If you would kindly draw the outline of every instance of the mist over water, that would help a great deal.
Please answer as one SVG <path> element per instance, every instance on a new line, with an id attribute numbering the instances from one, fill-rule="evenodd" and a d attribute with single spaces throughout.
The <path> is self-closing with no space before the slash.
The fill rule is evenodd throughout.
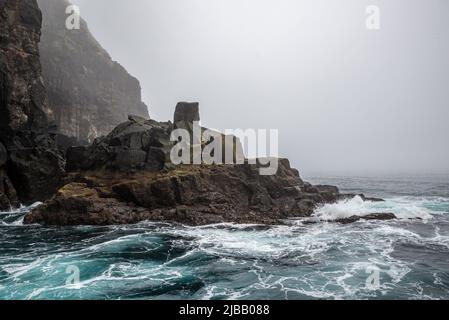
<path id="1" fill-rule="evenodd" d="M 148 222 L 129 226 L 52 228 L 20 225 L 25 210 L 0 214 L 0 299 L 7 299 L 216 299 L 449 299 L 449 213 L 448 180 L 423 183 L 408 181 L 409 189 L 405 188 L 400 180 L 384 179 L 364 180 L 365 189 L 358 189 L 357 178 L 332 178 L 331 182 L 343 187 L 343 191 L 362 192 L 380 190 L 387 199 L 386 203 L 362 203 L 357 198 L 317 210 L 316 217 L 326 214 L 326 218 L 382 210 L 396 213 L 400 219 L 393 221 L 368 221 L 345 225 L 322 222 L 310 225 L 294 219 L 281 226 L 259 226 L 224 224 L 200 227 L 152 223 Z M 80 283 L 74 286 L 65 286 L 69 274 L 65 272 L 74 266 L 80 269 Z M 379 286 L 374 288 L 367 286 L 367 278 L 374 269 L 379 273 Z M 327 182 L 317 178 L 314 182 Z"/>

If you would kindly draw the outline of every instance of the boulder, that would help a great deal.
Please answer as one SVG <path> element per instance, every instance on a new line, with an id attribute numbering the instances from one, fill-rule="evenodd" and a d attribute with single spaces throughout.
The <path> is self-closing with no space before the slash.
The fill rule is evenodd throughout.
<path id="1" fill-rule="evenodd" d="M 336 202 L 340 199 L 339 198 L 340 193 L 338 188 L 334 186 L 324 185 L 317 185 L 315 187 L 319 194 L 321 195 L 325 202 L 329 203 Z"/>
<path id="2" fill-rule="evenodd" d="M 169 122 L 164 123 L 133 116 L 130 116 L 128 122 L 123 123 L 117 127 L 108 135 L 102 138 L 96 139 L 92 145 L 85 147 L 78 147 L 70 148 L 67 153 L 67 171 L 80 171 L 103 169 L 122 171 L 141 170 L 158 171 L 163 169 L 165 165 L 169 160 L 170 151 L 173 144 L 170 140 L 170 135 L 173 125 Z"/>

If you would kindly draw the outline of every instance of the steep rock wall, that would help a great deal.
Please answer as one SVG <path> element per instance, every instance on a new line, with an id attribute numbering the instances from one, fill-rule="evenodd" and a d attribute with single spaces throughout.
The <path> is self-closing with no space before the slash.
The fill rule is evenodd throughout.
<path id="1" fill-rule="evenodd" d="M 48 106 L 46 92 L 42 76 L 39 53 L 39 45 L 42 16 L 37 4 L 36 0 L 0 0 L 0 210 L 18 205 L 19 200 L 23 203 L 28 203 L 40 200 L 44 200 L 52 195 L 59 185 L 61 176 L 64 172 L 64 160 L 58 152 L 48 126 L 52 116 L 51 110 Z"/>
<path id="2" fill-rule="evenodd" d="M 82 141 L 91 142 L 97 137 L 108 134 L 113 128 L 127 119 L 129 114 L 148 118 L 148 108 L 141 100 L 141 88 L 137 79 L 133 77 L 119 64 L 112 59 L 91 34 L 85 21 L 81 19 L 80 29 L 70 30 L 66 28 L 66 20 L 68 16 L 65 9 L 71 4 L 66 0 L 38 0 L 43 13 L 42 41 L 40 45 L 43 74 L 48 93 L 49 103 L 59 132 L 66 136 Z"/>

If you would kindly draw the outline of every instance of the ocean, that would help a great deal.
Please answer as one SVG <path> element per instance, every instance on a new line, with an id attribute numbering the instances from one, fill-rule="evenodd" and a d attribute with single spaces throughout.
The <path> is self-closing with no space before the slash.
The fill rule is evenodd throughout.
<path id="1" fill-rule="evenodd" d="M 307 181 L 336 185 L 344 192 L 385 198 L 386 202 L 364 202 L 358 197 L 316 209 L 312 225 L 299 219 L 288 220 L 284 226 L 273 226 L 223 224 L 198 227 L 146 222 L 135 225 L 99 227 L 61 227 L 23 226 L 23 217 L 30 208 L 0 213 L 0 299 L 279 299 L 449 299 L 449 176 L 381 177 L 310 177 Z M 325 221 L 374 212 L 394 212 L 399 219 L 392 221 L 362 221 L 345 225 Z"/>

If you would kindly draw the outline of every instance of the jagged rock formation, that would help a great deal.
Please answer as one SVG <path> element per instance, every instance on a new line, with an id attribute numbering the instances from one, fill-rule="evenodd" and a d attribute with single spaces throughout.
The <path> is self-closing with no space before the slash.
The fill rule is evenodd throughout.
<path id="1" fill-rule="evenodd" d="M 170 141 L 172 130 L 181 128 L 190 132 L 192 140 L 193 122 L 200 120 L 198 103 L 184 103 L 177 104 L 174 119 L 174 123 L 149 120 L 135 116 L 129 116 L 128 121 L 121 124 L 105 137 L 98 138 L 89 146 L 81 146 L 70 148 L 67 153 L 67 167 L 69 171 L 92 171 L 105 169 L 126 172 L 133 170 L 159 171 L 165 168 L 173 168 L 170 159 L 170 152 L 175 142 Z M 237 149 L 241 150 L 240 140 L 233 136 L 234 149 L 233 147 L 234 157 Z M 199 150 L 206 145 L 207 141 L 203 141 L 198 136 L 198 146 Z M 208 129 L 198 127 L 198 135 Z M 193 148 L 192 146 L 190 159 L 193 164 Z M 224 145 L 221 154 L 225 157 Z M 225 141 L 223 134 L 223 146 Z"/>
<path id="2" fill-rule="evenodd" d="M 173 127 L 170 122 L 157 122 L 153 120 L 147 120 L 134 116 L 130 116 L 128 121 L 120 125 L 105 137 L 96 139 L 91 146 L 85 147 L 84 146 L 74 147 L 68 150 L 67 157 L 68 158 L 67 167 L 69 171 L 101 170 L 101 169 L 122 171 L 139 170 L 159 171 L 163 169 L 165 164 L 169 162 L 169 156 L 170 150 L 173 144 L 170 140 L 170 134 Z"/>
<path id="3" fill-rule="evenodd" d="M 42 40 L 40 46 L 44 80 L 48 93 L 49 105 L 52 111 L 59 133 L 78 140 L 91 142 L 97 137 L 108 134 L 119 124 L 126 120 L 129 114 L 148 118 L 147 106 L 141 101 L 141 88 L 138 80 L 133 77 L 120 65 L 112 60 L 108 53 L 104 50 L 91 34 L 85 21 L 81 20 L 80 30 L 70 30 L 66 29 L 66 8 L 71 4 L 66 0 L 38 0 L 43 16 Z"/>
<path id="4" fill-rule="evenodd" d="M 80 224 L 95 225 L 133 223 L 145 220 L 178 222 L 193 225 L 198 225 L 223 222 L 254 223 L 274 224 L 285 218 L 291 217 L 310 216 L 318 204 L 337 201 L 340 195 L 337 187 L 327 186 L 313 186 L 302 181 L 297 170 L 291 168 L 288 160 L 280 159 L 278 172 L 272 176 L 261 176 L 259 170 L 260 166 L 246 163 L 239 165 L 169 165 L 169 154 L 174 142 L 170 142 L 170 131 L 176 127 L 171 123 L 160 123 L 131 116 L 129 121 L 120 125 L 107 137 L 96 140 L 92 146 L 72 148 L 68 153 L 68 167 L 71 174 L 67 184 L 50 200 L 25 217 L 25 223 L 40 223 L 54 225 L 75 225 Z M 195 104 L 180 104 L 177 109 L 175 119 L 184 123 L 189 128 L 191 122 L 199 119 L 198 106 L 181 111 L 182 106 L 195 106 Z"/>
<path id="5" fill-rule="evenodd" d="M 60 179 L 63 172 L 64 161 L 57 151 L 53 140 L 48 131 L 48 116 L 51 112 L 48 106 L 42 78 L 38 44 L 40 39 L 41 19 L 41 13 L 35 0 L 0 0 L 0 161 L 0 209 L 6 209 L 17 204 L 19 200 L 25 203 L 46 199 L 51 196 L 59 185 Z"/>

